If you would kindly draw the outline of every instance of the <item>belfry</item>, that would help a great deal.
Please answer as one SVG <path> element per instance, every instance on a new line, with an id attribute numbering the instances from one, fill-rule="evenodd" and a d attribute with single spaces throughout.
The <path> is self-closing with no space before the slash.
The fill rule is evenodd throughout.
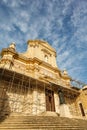
<path id="1" fill-rule="evenodd" d="M 51 47 L 48 43 L 42 40 L 29 40 L 27 43 L 27 48 L 26 52 L 22 53 L 18 53 L 16 50 L 16 45 L 15 43 L 11 43 L 8 48 L 6 48 L 2 49 L 1 53 L 0 66 L 0 115 L 2 115 L 7 116 L 7 115 L 20 113 L 24 115 L 39 115 L 47 113 L 53 113 L 63 117 L 71 117 L 69 118 L 78 117 L 87 117 L 87 86 L 85 85 L 82 89 L 78 88 L 77 88 L 71 84 L 72 79 L 68 74 L 66 70 L 62 71 L 61 71 L 57 65 L 56 60 L 56 53 L 55 49 Z"/>

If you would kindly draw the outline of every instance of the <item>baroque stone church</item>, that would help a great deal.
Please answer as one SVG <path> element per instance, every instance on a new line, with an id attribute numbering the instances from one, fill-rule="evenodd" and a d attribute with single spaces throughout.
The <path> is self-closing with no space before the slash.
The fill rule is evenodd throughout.
<path id="1" fill-rule="evenodd" d="M 16 46 L 15 43 L 11 43 L 8 48 L 3 48 L 0 55 L 1 55 L 0 62 L 0 115 L 9 115 L 13 113 L 20 113 L 26 115 L 39 115 L 48 112 L 56 113 L 58 115 L 64 117 L 68 117 L 72 118 L 75 117 L 80 118 L 87 117 L 87 87 L 86 85 L 81 88 L 81 89 L 77 88 L 71 84 L 72 79 L 68 74 L 66 70 L 62 71 L 58 68 L 56 61 L 56 53 L 55 49 L 50 46 L 47 42 L 40 40 L 29 40 L 27 43 L 27 48 L 26 52 L 22 53 L 18 53 L 16 50 Z"/>

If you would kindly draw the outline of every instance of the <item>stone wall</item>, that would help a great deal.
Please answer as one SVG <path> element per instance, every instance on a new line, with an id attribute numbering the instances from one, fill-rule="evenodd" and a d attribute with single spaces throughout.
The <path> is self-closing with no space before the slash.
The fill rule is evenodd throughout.
<path id="1" fill-rule="evenodd" d="M 23 113 L 28 114 L 32 114 L 32 110 L 33 102 L 33 91 L 34 90 L 30 89 L 29 90 L 25 96 L 24 98 L 23 109 Z"/>
<path id="2" fill-rule="evenodd" d="M 41 88 L 35 88 L 33 91 L 33 103 L 32 114 L 38 114 L 43 112 L 46 111 L 46 107 L 45 96 L 44 88 L 39 89 Z"/>
<path id="3" fill-rule="evenodd" d="M 7 84 L 5 84 L 2 80 L 0 83 L 0 116 L 3 115 L 1 116 L 5 115 L 9 115 L 11 111 L 10 105 L 9 102 L 8 95 L 6 91 Z"/>
<path id="4" fill-rule="evenodd" d="M 70 112 L 73 117 L 76 116 L 81 116 L 79 109 L 76 102 L 77 98 L 69 98 L 65 97 L 66 104 L 68 105 Z"/>
<path id="5" fill-rule="evenodd" d="M 25 82 L 24 83 L 20 81 L 17 82 L 19 83 L 15 83 L 16 81 L 16 77 L 14 83 L 11 81 L 9 81 L 13 79 L 10 79 L 8 82 L 4 80 L 0 82 L 0 112 L 1 112 L 5 114 L 9 114 L 13 112 L 17 112 L 27 114 L 35 114 L 33 115 L 39 114 L 46 111 L 46 101 L 45 92 L 46 86 L 44 86 L 44 83 L 42 84 L 36 80 L 32 80 L 30 84 L 30 86 L 28 86 L 29 84 Z M 83 105 L 83 109 L 84 107 L 85 114 L 87 114 L 86 99 L 86 91 L 83 91 L 83 89 L 81 93 L 77 98 L 75 97 L 71 97 L 70 99 L 68 95 L 66 96 L 65 97 L 66 104 L 69 109 L 72 116 L 82 116 L 81 113 L 80 106 L 79 108 L 79 103 L 80 101 Z M 59 114 L 60 114 L 60 110 L 61 108 L 59 102 L 59 97 L 57 92 L 55 88 L 54 90 L 54 94 L 55 112 Z M 64 109 L 66 108 L 64 105 Z M 50 85 L 49 87 L 51 87 Z M 33 82 L 35 83 L 32 83 Z"/>
<path id="6" fill-rule="evenodd" d="M 86 90 L 84 89 L 83 91 L 83 88 L 80 92 L 80 94 L 76 101 L 77 104 L 80 112 L 78 113 L 82 116 L 81 110 L 80 107 L 80 102 L 82 104 L 86 118 L 87 116 L 87 88 Z"/>
<path id="7" fill-rule="evenodd" d="M 45 95 L 44 88 L 37 88 L 36 90 L 36 86 L 32 86 L 31 88 L 24 88 L 24 86 L 13 84 L 12 84 L 8 82 L 3 81 L 1 84 L 0 89 L 0 111 L 6 114 L 6 113 L 8 114 L 18 112 L 18 113 L 31 114 L 35 114 L 35 115 L 43 112 L 46 111 Z"/>

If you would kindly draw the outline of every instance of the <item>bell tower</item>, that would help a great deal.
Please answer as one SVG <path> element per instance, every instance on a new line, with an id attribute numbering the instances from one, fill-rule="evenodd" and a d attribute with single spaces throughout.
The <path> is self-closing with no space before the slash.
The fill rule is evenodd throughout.
<path id="1" fill-rule="evenodd" d="M 29 58 L 33 59 L 36 58 L 42 61 L 42 62 L 46 62 L 44 63 L 49 64 L 54 67 L 57 67 L 56 60 L 56 53 L 55 49 L 51 47 L 48 43 L 42 40 L 28 40 L 27 45 L 28 43 L 28 46 L 27 51 L 23 54 Z"/>

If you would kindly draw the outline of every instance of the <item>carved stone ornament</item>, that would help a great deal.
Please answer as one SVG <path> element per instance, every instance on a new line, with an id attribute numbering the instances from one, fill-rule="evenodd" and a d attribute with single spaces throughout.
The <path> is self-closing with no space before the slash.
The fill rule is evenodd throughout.
<path id="1" fill-rule="evenodd" d="M 41 51 L 43 51 L 45 53 L 49 54 L 51 57 L 51 53 L 47 50 L 45 49 L 41 49 Z"/>
<path id="2" fill-rule="evenodd" d="M 39 47 L 39 44 L 34 42 L 31 42 L 29 43 L 30 47 L 35 47 L 33 48 L 38 47 Z"/>
<path id="3" fill-rule="evenodd" d="M 14 42 L 13 42 L 9 45 L 9 49 L 10 48 L 15 50 L 16 49 L 15 46 L 16 46 Z"/>

